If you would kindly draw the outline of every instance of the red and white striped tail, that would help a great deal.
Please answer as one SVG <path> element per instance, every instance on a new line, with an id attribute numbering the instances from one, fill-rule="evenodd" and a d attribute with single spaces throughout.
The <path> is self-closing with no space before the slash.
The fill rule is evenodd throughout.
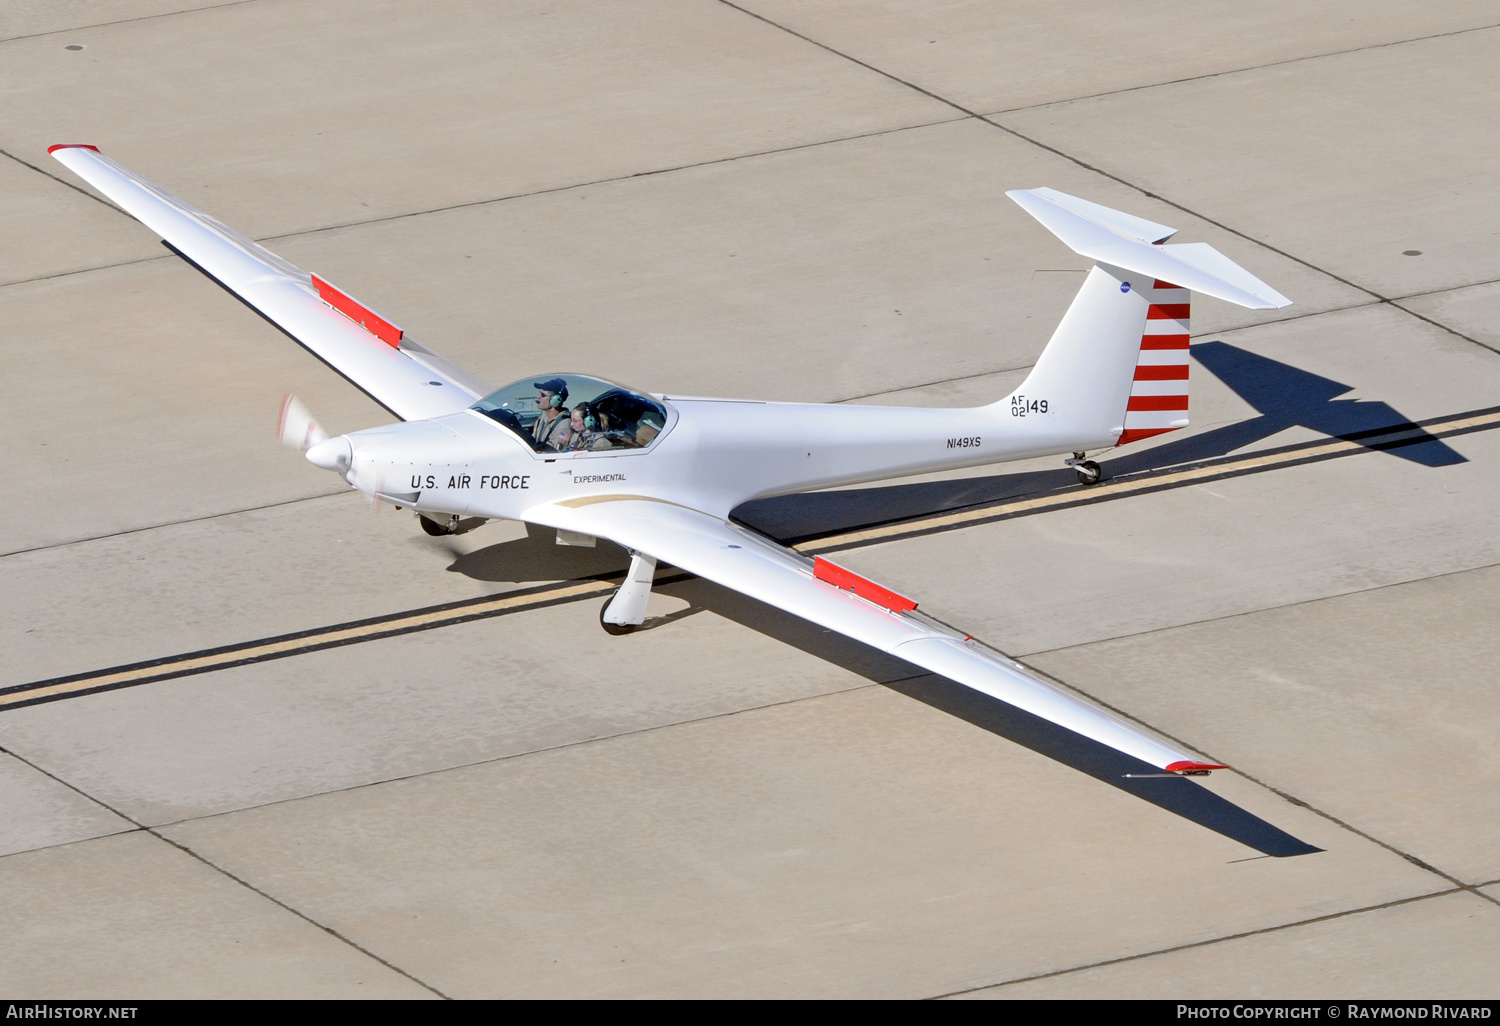
<path id="1" fill-rule="evenodd" d="M 1137 289 L 1145 294 L 1150 304 L 1124 422 L 1124 429 L 1116 444 L 1121 445 L 1187 426 L 1189 397 L 1189 329 L 1191 294 L 1190 290 L 1157 279 L 1150 290 Z"/>

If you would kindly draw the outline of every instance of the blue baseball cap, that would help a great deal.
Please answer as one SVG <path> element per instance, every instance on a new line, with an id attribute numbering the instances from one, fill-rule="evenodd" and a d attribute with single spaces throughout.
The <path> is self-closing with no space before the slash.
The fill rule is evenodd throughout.
<path id="1" fill-rule="evenodd" d="M 566 395 L 568 392 L 568 387 L 564 379 L 560 378 L 554 378 L 544 381 L 534 383 L 534 387 L 540 391 L 546 391 L 555 394 L 561 394 Z"/>

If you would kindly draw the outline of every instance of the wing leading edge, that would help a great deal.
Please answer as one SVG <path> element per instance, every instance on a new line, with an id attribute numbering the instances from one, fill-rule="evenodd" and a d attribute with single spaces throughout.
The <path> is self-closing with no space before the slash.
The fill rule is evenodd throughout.
<path id="1" fill-rule="evenodd" d="M 606 538 L 866 644 L 1171 772 L 1193 772 L 1216 767 L 1112 712 L 1037 677 L 1018 664 L 913 611 L 899 612 L 878 593 L 867 599 L 832 582 L 838 574 L 815 574 L 814 561 L 709 515 L 669 502 L 630 496 L 590 496 L 532 508 L 524 518 L 540 525 Z"/>
<path id="2" fill-rule="evenodd" d="M 162 238 L 167 245 L 236 295 L 402 420 L 416 420 L 448 414 L 465 408 L 490 390 L 486 384 L 405 336 L 400 329 L 328 283 L 312 275 L 86 145 L 60 145 L 49 148 L 50 154 Z"/>

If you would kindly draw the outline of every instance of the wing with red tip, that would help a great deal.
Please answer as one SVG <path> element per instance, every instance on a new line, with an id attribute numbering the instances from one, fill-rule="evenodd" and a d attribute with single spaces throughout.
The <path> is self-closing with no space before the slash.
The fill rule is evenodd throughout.
<path id="1" fill-rule="evenodd" d="M 329 283 L 294 265 L 83 143 L 52 146 L 48 152 L 116 204 L 158 234 L 169 247 L 233 293 L 401 419 L 414 420 L 444 415 L 466 408 L 490 390 L 483 382 L 409 338 L 401 329 Z"/>
<path id="2" fill-rule="evenodd" d="M 1219 768 L 1113 712 L 1045 680 L 1018 663 L 921 614 L 914 601 L 821 558 L 813 560 L 717 518 L 670 502 L 636 496 L 592 495 L 531 508 L 523 515 L 527 521 L 544 526 L 605 538 L 871 646 L 995 699 L 1022 709 L 1172 773 Z"/>

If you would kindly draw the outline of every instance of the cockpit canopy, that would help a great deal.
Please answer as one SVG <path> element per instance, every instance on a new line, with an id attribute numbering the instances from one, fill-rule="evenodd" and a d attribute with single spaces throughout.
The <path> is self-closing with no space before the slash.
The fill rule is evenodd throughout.
<path id="1" fill-rule="evenodd" d="M 667 408 L 648 395 L 599 379 L 573 373 L 535 375 L 509 384 L 480 400 L 472 408 L 513 431 L 537 452 L 585 453 L 648 448 L 667 424 Z"/>

